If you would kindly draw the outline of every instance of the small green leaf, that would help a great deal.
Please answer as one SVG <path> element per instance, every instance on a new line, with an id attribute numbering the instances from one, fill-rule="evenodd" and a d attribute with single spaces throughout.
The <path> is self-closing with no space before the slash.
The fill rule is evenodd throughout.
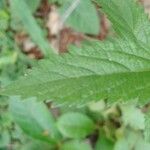
<path id="1" fill-rule="evenodd" d="M 128 143 L 125 139 L 121 139 L 117 141 L 115 146 L 114 150 L 132 150 L 128 148 L 130 147 L 129 146 Z"/>
<path id="2" fill-rule="evenodd" d="M 98 14 L 95 7 L 92 3 L 91 0 L 68 0 L 70 1 L 66 1 L 66 2 L 62 8 L 61 6 L 60 13 L 62 16 L 62 20 L 66 18 L 67 15 L 68 17 L 66 23 L 66 24 L 74 29 L 79 32 L 87 33 L 92 34 L 98 34 L 100 30 L 100 21 L 98 15 Z M 71 9 L 73 9 L 72 11 L 71 13 Z"/>
<path id="3" fill-rule="evenodd" d="M 88 106 L 89 110 L 96 113 L 100 113 L 106 108 L 106 104 L 104 100 L 103 100 L 96 102 L 92 102 L 88 104 Z"/>
<path id="4" fill-rule="evenodd" d="M 108 139 L 107 139 L 103 133 L 102 135 L 100 131 L 100 136 L 96 144 L 96 146 L 94 150 L 114 150 L 114 143 Z"/>
<path id="5" fill-rule="evenodd" d="M 75 112 L 72 112 L 65 114 L 61 116 L 58 120 L 57 125 L 59 130 L 65 137 L 74 138 L 83 138 L 90 134 L 94 131 L 94 124 L 92 120 L 85 115 L 80 113 Z"/>
<path id="6" fill-rule="evenodd" d="M 4 56 L 0 58 L 0 69 L 3 69 L 1 68 L 10 64 L 14 64 L 16 61 L 18 57 L 18 53 L 15 51 L 11 52 L 11 53 L 6 55 L 6 57 L 4 54 Z"/>
<path id="7" fill-rule="evenodd" d="M 143 136 L 141 133 L 141 132 L 129 129 L 126 129 L 124 134 L 123 137 L 119 138 L 115 144 L 114 150 L 131 150 L 135 149 L 136 150 L 137 144 L 139 142 L 142 140 L 142 136 Z M 144 148 L 143 150 L 145 150 Z"/>
<path id="8" fill-rule="evenodd" d="M 136 106 L 132 104 L 128 105 L 125 105 L 121 107 L 122 111 L 122 117 L 124 125 L 126 126 L 130 125 L 129 126 L 137 130 L 143 130 L 145 127 L 145 116 L 143 112 L 142 114 L 142 111 L 138 108 L 136 108 Z"/>
<path id="9" fill-rule="evenodd" d="M 66 143 L 62 146 L 61 150 L 92 150 L 91 146 L 88 144 L 84 142 L 78 141 L 70 141 Z"/>
<path id="10" fill-rule="evenodd" d="M 15 121 L 21 128 L 25 133 L 32 137 L 36 139 L 43 140 L 49 142 L 53 142 L 57 139 L 60 138 L 60 135 L 56 128 L 55 121 L 53 117 L 50 113 L 49 111 L 44 104 L 45 103 L 38 102 L 37 103 L 36 98 L 31 98 L 24 100 L 22 100 L 18 97 L 11 97 L 10 100 L 10 111 L 12 114 Z"/>

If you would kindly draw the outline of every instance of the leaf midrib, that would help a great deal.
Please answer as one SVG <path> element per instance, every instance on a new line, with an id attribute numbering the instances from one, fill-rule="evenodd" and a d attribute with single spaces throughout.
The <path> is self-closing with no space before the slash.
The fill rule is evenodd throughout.
<path id="1" fill-rule="evenodd" d="M 52 82 L 57 82 L 61 81 L 59 82 L 66 80 L 70 80 L 82 78 L 91 77 L 92 79 L 92 76 L 96 76 L 94 77 L 99 76 L 97 77 L 110 76 L 116 75 L 120 76 L 126 74 L 135 74 L 136 77 L 137 73 L 143 73 L 141 72 L 146 73 L 150 72 L 150 70 L 140 70 L 142 71 L 139 71 L 135 72 L 137 71 L 123 72 L 118 72 L 120 73 L 116 72 L 117 73 L 113 72 L 115 73 L 105 74 L 101 74 L 103 75 L 98 74 L 84 75 L 79 76 L 77 77 L 78 76 L 74 77 L 68 77 L 68 76 L 64 78 L 53 80 L 46 81 L 44 80 L 43 79 L 42 83 L 37 83 L 37 82 L 33 84 L 32 82 L 32 85 L 29 84 L 25 86 L 23 86 L 24 87 L 32 86 L 35 87 L 35 85 L 38 86 L 40 86 L 46 83 L 48 84 Z M 22 87 L 22 86 L 19 86 L 21 87 Z"/>

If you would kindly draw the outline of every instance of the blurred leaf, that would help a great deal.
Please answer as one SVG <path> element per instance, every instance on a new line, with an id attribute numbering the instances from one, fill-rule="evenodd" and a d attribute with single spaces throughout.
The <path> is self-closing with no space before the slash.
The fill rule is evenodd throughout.
<path id="1" fill-rule="evenodd" d="M 147 113 L 145 116 L 145 131 L 144 129 L 145 140 L 150 143 L 150 113 Z"/>
<path id="2" fill-rule="evenodd" d="M 2 131 L 0 134 L 0 149 L 2 149 L 8 147 L 10 141 L 10 137 L 8 131 Z"/>
<path id="3" fill-rule="evenodd" d="M 96 102 L 92 102 L 88 104 L 89 109 L 93 112 L 98 113 L 102 112 L 106 107 L 106 104 L 104 100 L 103 100 Z"/>
<path id="4" fill-rule="evenodd" d="M 39 141 L 35 141 L 31 140 L 33 141 L 26 143 L 28 144 L 23 145 L 23 148 L 20 150 L 54 150 L 53 147 L 54 149 L 54 145 L 49 144 Z"/>
<path id="5" fill-rule="evenodd" d="M 31 98 L 24 100 L 22 100 L 18 97 L 11 97 L 10 102 L 10 110 L 16 123 L 20 126 L 25 133 L 36 139 L 43 140 L 49 142 L 55 142 L 55 140 L 60 138 L 60 136 L 55 125 L 55 121 L 53 117 L 44 104 L 40 102 L 37 102 L 35 98 Z"/>
<path id="6" fill-rule="evenodd" d="M 0 9 L 4 9 L 2 8 L 6 7 L 6 0 L 0 0 Z"/>
<path id="7" fill-rule="evenodd" d="M 134 150 L 132 149 L 137 150 L 149 150 L 150 148 L 150 143 L 146 143 L 144 140 L 143 135 L 139 132 L 137 132 L 133 130 L 128 130 L 125 135 L 125 136 L 120 139 L 116 142 L 115 149 L 113 150 Z"/>
<path id="8" fill-rule="evenodd" d="M 18 0 L 12 0 L 14 1 L 10 1 L 10 2 L 12 9 L 12 13 L 14 12 L 16 14 L 23 24 L 25 28 L 31 37 L 32 39 L 39 47 L 45 55 L 47 57 L 49 57 L 51 52 L 53 52 L 52 48 L 51 48 L 49 43 L 44 36 L 44 35 L 41 29 L 36 22 L 32 15 L 30 10 L 28 6 L 25 2 L 26 1 L 20 0 L 22 1 Z M 22 11 L 23 10 L 25 11 Z"/>
<path id="9" fill-rule="evenodd" d="M 102 135 L 100 131 L 99 139 L 97 141 L 96 146 L 94 150 L 114 150 L 114 143 L 108 139 L 107 139 L 103 133 Z"/>
<path id="10" fill-rule="evenodd" d="M 80 141 L 78 141 L 74 140 L 76 141 L 71 141 L 67 142 L 62 146 L 61 150 L 92 150 L 91 146 L 87 143 Z"/>
<path id="11" fill-rule="evenodd" d="M 6 56 L 1 57 L 0 60 L 0 69 L 3 69 L 1 68 L 9 64 L 14 64 L 16 62 L 18 55 L 19 54 L 15 51 Z"/>
<path id="12" fill-rule="evenodd" d="M 124 136 L 122 138 L 118 139 L 118 141 L 116 142 L 114 150 L 134 150 L 132 149 L 137 150 L 149 150 L 150 146 L 149 148 L 150 145 L 144 141 L 143 137 L 141 136 L 143 136 L 141 132 L 139 132 L 129 129 L 128 128 L 125 132 Z"/>
<path id="13" fill-rule="evenodd" d="M 12 118 L 10 113 L 6 110 L 4 110 L 6 111 L 2 110 L 1 100 L 0 103 L 0 132 L 1 132 L 6 129 L 6 130 L 10 127 L 11 127 L 12 122 Z M 4 108 L 7 106 L 6 104 Z"/>
<path id="14" fill-rule="evenodd" d="M 98 15 L 98 14 L 95 7 L 92 3 L 91 0 L 68 0 L 70 1 L 66 1 L 66 3 L 62 6 L 60 10 L 60 14 L 62 15 L 62 20 L 67 18 L 65 17 L 68 16 L 67 19 L 66 24 L 76 30 L 76 31 L 91 34 L 98 34 L 100 30 L 100 21 Z"/>
<path id="15" fill-rule="evenodd" d="M 32 12 L 32 13 L 36 11 L 36 10 L 39 6 L 41 2 L 41 0 L 25 0 L 25 1 L 29 7 Z"/>
<path id="16" fill-rule="evenodd" d="M 6 106 L 8 103 L 9 102 L 8 97 L 2 96 L 0 96 L 0 106 Z M 1 86 L 1 82 L 0 84 Z"/>
<path id="17" fill-rule="evenodd" d="M 0 10 L 0 32 L 1 32 L 7 29 L 9 25 L 9 19 L 10 19 L 8 14 L 5 10 L 1 9 Z"/>
<path id="18" fill-rule="evenodd" d="M 140 138 L 137 142 L 135 148 L 135 150 L 150 150 L 150 143 L 146 143 L 143 138 Z"/>
<path id="19" fill-rule="evenodd" d="M 122 117 L 124 125 L 126 126 L 130 125 L 129 126 L 137 130 L 143 130 L 145 127 L 145 116 L 143 112 L 142 114 L 142 111 L 138 108 L 136 108 L 136 106 L 132 104 L 127 104 L 129 105 L 124 105 L 121 107 L 122 111 Z"/>
<path id="20" fill-rule="evenodd" d="M 90 134 L 94 131 L 94 126 L 95 128 L 93 121 L 85 115 L 80 113 L 74 112 L 69 112 L 69 113 L 62 115 L 58 120 L 57 124 L 58 128 L 62 134 L 66 137 L 75 138 L 83 138 Z"/>
<path id="21" fill-rule="evenodd" d="M 116 143 L 114 150 L 131 150 L 129 147 L 129 146 L 126 140 L 123 138 L 124 139 L 119 139 Z"/>

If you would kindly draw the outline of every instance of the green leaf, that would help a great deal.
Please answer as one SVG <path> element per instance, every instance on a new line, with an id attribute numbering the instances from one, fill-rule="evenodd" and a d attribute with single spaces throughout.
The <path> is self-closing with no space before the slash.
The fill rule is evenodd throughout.
<path id="1" fill-rule="evenodd" d="M 70 141 L 66 143 L 62 146 L 61 150 L 92 150 L 92 149 L 89 144 L 85 143 L 86 142 L 76 141 Z"/>
<path id="2" fill-rule="evenodd" d="M 128 148 L 130 147 L 129 146 L 127 141 L 123 138 L 123 139 L 118 140 L 116 143 L 114 150 L 132 150 Z"/>
<path id="3" fill-rule="evenodd" d="M 15 51 L 14 51 L 9 54 L 5 56 L 5 55 L 0 58 L 0 69 L 3 69 L 1 68 L 10 64 L 14 64 L 16 62 L 18 55 L 19 54 Z"/>
<path id="4" fill-rule="evenodd" d="M 0 0 L 0 9 L 4 8 L 5 5 L 5 1 L 4 0 Z"/>
<path id="5" fill-rule="evenodd" d="M 141 134 L 140 132 L 135 132 L 137 131 L 127 129 L 125 132 L 124 136 L 119 139 L 118 138 L 118 142 L 117 140 L 115 144 L 114 150 L 130 150 L 135 149 L 137 142 L 141 140 L 142 139 L 140 139 L 142 135 Z"/>
<path id="6" fill-rule="evenodd" d="M 139 132 L 129 129 L 131 130 L 127 129 L 129 130 L 126 130 L 124 137 L 121 138 L 116 142 L 114 150 L 134 150 L 132 149 L 137 150 L 149 150 L 150 148 L 150 144 L 145 142 L 143 136 L 141 132 Z"/>
<path id="7" fill-rule="evenodd" d="M 51 100 L 60 104 L 68 104 L 72 105 L 77 104 L 79 105 L 87 103 L 90 101 L 98 101 L 107 98 L 109 102 L 113 102 L 117 100 L 124 101 L 133 99 L 138 98 L 141 105 L 149 101 L 150 95 L 150 55 L 149 46 L 140 44 L 137 41 L 121 39 L 116 40 L 103 42 L 94 42 L 83 44 L 82 48 L 71 47 L 70 52 L 67 54 L 60 56 L 53 56 L 48 60 L 41 61 L 38 66 L 17 81 L 2 90 L 1 94 L 6 95 L 20 95 L 24 97 L 36 96 L 39 100 Z"/>
<path id="8" fill-rule="evenodd" d="M 135 147 L 135 150 L 150 150 L 150 143 L 146 143 L 142 138 L 138 140 Z"/>
<path id="9" fill-rule="evenodd" d="M 149 113 L 145 115 L 145 131 L 144 129 L 145 140 L 150 143 L 150 113 Z"/>
<path id="10" fill-rule="evenodd" d="M 83 138 L 92 133 L 94 129 L 94 124 L 90 118 L 89 119 L 86 115 L 79 113 L 74 112 L 70 112 L 66 114 L 65 114 L 58 119 L 57 125 L 59 130 L 65 137 L 74 138 Z"/>
<path id="11" fill-rule="evenodd" d="M 126 40 L 132 40 L 130 39 L 136 40 L 136 39 L 145 44 L 150 45 L 148 44 L 150 41 L 150 25 L 148 17 L 148 15 L 145 15 L 143 6 L 139 5 L 137 1 L 138 0 L 95 0 L 101 7 L 102 5 L 102 10 L 105 12 L 112 23 L 114 28 L 120 36 L 126 38 Z"/>
<path id="12" fill-rule="evenodd" d="M 53 51 L 53 50 L 50 46 L 49 42 L 45 39 L 44 35 L 41 29 L 36 22 L 28 6 L 25 2 L 26 1 L 20 0 L 22 1 L 18 0 L 12 0 L 14 1 L 10 1 L 11 6 L 12 10 L 12 14 L 15 13 L 21 21 L 23 24 L 26 30 L 29 34 L 32 39 L 42 51 L 45 55 L 45 56 L 49 57 L 50 53 L 54 52 Z M 22 11 L 23 10 L 25 11 Z"/>
<path id="13" fill-rule="evenodd" d="M 23 145 L 23 148 L 20 150 L 54 150 L 55 145 L 50 144 L 39 141 L 35 141 L 31 140 L 33 141 L 26 143 L 28 144 Z"/>
<path id="14" fill-rule="evenodd" d="M 10 139 L 9 132 L 7 131 L 2 131 L 0 134 L 0 149 L 4 149 L 5 148 L 9 145 Z"/>
<path id="15" fill-rule="evenodd" d="M 9 24 L 9 19 L 10 19 L 8 14 L 5 10 L 1 9 L 0 10 L 0 32 L 4 31 L 8 28 Z"/>
<path id="16" fill-rule="evenodd" d="M 25 0 L 25 1 L 29 7 L 32 13 L 35 12 L 39 5 L 40 5 L 41 1 L 42 0 Z"/>
<path id="17" fill-rule="evenodd" d="M 66 20 L 66 24 L 76 30 L 76 31 L 91 34 L 98 34 L 100 29 L 100 21 L 98 15 L 98 14 L 95 7 L 92 3 L 91 0 L 68 0 L 70 1 L 66 1 L 66 3 L 62 6 L 60 10 L 60 14 L 64 14 L 62 16 L 62 20 Z"/>
<path id="18" fill-rule="evenodd" d="M 94 150 L 114 150 L 114 143 L 105 137 L 105 135 L 101 134 L 100 135 L 100 136 L 96 144 L 96 146 Z"/>
<path id="19" fill-rule="evenodd" d="M 20 98 L 15 96 L 16 97 L 11 97 L 10 102 L 10 111 L 12 114 L 15 121 L 21 128 L 25 133 L 34 138 L 37 139 L 49 142 L 53 142 L 52 143 L 59 138 L 60 138 L 59 132 L 57 130 L 53 116 L 51 115 L 49 111 L 44 104 L 45 103 L 38 102 L 37 103 L 36 98 L 29 98 L 25 100 L 21 100 Z"/>
<path id="20" fill-rule="evenodd" d="M 8 95 L 21 95 L 24 97 L 37 96 L 39 100 L 46 100 L 50 99 L 60 104 L 79 104 L 86 103 L 92 100 L 99 100 L 108 97 L 109 101 L 113 101 L 117 99 L 125 100 L 129 100 L 133 98 L 139 98 L 141 104 L 149 101 L 150 94 L 150 77 L 150 54 L 147 54 L 149 50 L 139 46 L 132 42 L 127 42 L 120 40 L 118 41 L 100 43 L 102 42 L 92 42 L 91 44 L 85 45 L 81 48 L 77 48 L 73 47 L 69 54 L 65 54 L 64 56 L 60 56 L 52 57 L 55 59 L 41 61 L 38 67 L 33 69 L 30 73 L 23 77 L 19 80 L 15 82 L 11 85 L 4 89 L 3 94 Z"/>
<path id="21" fill-rule="evenodd" d="M 106 104 L 104 100 L 103 100 L 96 102 L 92 102 L 88 104 L 88 106 L 89 110 L 95 113 L 100 113 L 106 108 Z"/>
<path id="22" fill-rule="evenodd" d="M 125 126 L 129 126 L 128 125 L 136 130 L 144 130 L 145 126 L 145 116 L 140 109 L 135 107 L 135 105 L 131 104 L 127 105 L 125 105 L 121 107 L 122 111 L 122 116 L 123 122 Z"/>

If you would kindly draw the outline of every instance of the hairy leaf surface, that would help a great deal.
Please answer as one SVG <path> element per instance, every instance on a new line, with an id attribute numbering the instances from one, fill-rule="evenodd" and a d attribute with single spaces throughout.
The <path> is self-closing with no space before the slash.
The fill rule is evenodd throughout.
<path id="1" fill-rule="evenodd" d="M 101 42 L 96 42 L 87 43 L 83 44 L 81 48 L 73 47 L 70 48 L 70 52 L 61 56 L 53 56 L 48 60 L 44 60 L 40 62 L 38 67 L 36 67 L 19 80 L 14 83 L 3 90 L 3 94 L 8 95 L 20 95 L 24 97 L 36 96 L 40 100 L 51 100 L 60 104 L 79 104 L 86 103 L 92 100 L 97 101 L 101 99 L 108 99 L 110 103 L 112 101 L 121 100 L 126 101 L 134 98 L 138 98 L 140 103 L 145 103 L 149 101 L 150 97 L 150 52 L 148 43 L 142 44 L 138 41 L 143 39 L 134 32 L 138 27 L 136 26 L 133 27 L 134 30 L 129 30 L 128 26 L 120 25 L 120 20 L 124 21 L 124 17 L 120 16 L 120 13 L 123 13 L 120 8 L 121 2 L 123 0 L 109 0 L 112 4 L 113 11 L 107 9 L 108 0 L 106 1 L 100 0 L 104 6 L 103 8 L 109 16 L 118 31 L 122 33 L 122 38 L 111 41 Z M 142 33 L 146 36 L 143 36 L 148 40 L 146 31 L 139 30 L 138 34 Z M 132 0 L 127 0 L 128 5 L 131 3 L 134 9 L 138 6 L 133 4 Z M 135 16 L 132 16 L 133 21 L 137 24 L 139 24 Z M 142 19 L 144 14 L 137 17 Z M 118 8 L 118 14 L 114 11 Z M 144 22 L 147 24 L 147 20 Z M 131 21 L 129 17 L 129 22 Z M 116 2 L 120 2 L 119 4 Z M 131 37 L 129 33 L 131 33 Z"/>
<path id="2" fill-rule="evenodd" d="M 110 100 L 114 100 L 118 99 L 123 100 L 128 100 L 132 98 L 138 98 L 143 103 L 149 100 L 150 87 L 149 89 L 150 83 L 150 56 L 148 50 L 137 46 L 136 44 L 122 41 L 118 41 L 113 43 L 109 42 L 103 43 L 96 42 L 86 45 L 79 49 L 72 47 L 72 51 L 68 54 L 63 56 L 56 56 L 55 59 L 41 61 L 38 68 L 34 68 L 31 72 L 17 81 L 13 84 L 7 87 L 7 89 L 3 92 L 9 95 L 22 95 L 23 97 L 36 96 L 41 100 L 53 100 L 58 102 L 62 104 L 65 103 L 73 104 L 76 103 L 88 102 L 91 100 L 99 100 L 103 98 L 107 98 Z"/>
<path id="3" fill-rule="evenodd" d="M 148 19 L 148 15 L 145 14 L 143 6 L 139 5 L 137 1 L 138 0 L 95 0 L 98 4 L 102 6 L 102 10 L 106 13 L 112 24 L 117 33 L 122 37 L 126 38 L 126 40 L 138 40 L 143 43 L 149 45 L 150 39 L 150 24 Z"/>

